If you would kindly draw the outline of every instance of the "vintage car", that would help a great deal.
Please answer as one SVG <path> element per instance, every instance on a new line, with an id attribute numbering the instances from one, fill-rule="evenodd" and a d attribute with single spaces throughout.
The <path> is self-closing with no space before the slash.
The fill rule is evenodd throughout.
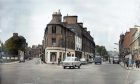
<path id="1" fill-rule="evenodd" d="M 66 67 L 73 68 L 77 67 L 80 68 L 81 64 L 80 60 L 76 57 L 66 57 L 66 58 L 62 63 L 63 68 L 65 69 Z"/>
<path id="2" fill-rule="evenodd" d="M 85 58 L 81 58 L 80 61 L 82 65 L 87 64 L 87 62 Z"/>

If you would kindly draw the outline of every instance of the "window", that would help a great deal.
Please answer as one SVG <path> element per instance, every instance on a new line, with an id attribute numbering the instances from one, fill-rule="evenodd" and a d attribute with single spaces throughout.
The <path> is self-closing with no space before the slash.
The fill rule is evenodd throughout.
<path id="1" fill-rule="evenodd" d="M 56 44 L 56 38 L 52 38 L 52 45 L 55 46 Z"/>
<path id="2" fill-rule="evenodd" d="M 57 52 L 50 52 L 51 56 L 50 57 L 50 61 L 52 62 L 56 62 L 56 58 Z"/>
<path id="3" fill-rule="evenodd" d="M 52 33 L 56 33 L 56 26 L 52 26 Z"/>

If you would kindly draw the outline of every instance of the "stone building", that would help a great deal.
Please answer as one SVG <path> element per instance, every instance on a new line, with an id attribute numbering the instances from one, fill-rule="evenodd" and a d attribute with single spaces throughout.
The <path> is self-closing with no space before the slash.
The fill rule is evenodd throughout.
<path id="1" fill-rule="evenodd" d="M 43 50 L 43 46 L 41 45 L 32 45 L 31 52 L 31 56 L 34 57 L 38 57 L 36 58 L 40 57 L 41 53 L 42 55 Z"/>
<path id="2" fill-rule="evenodd" d="M 131 39 L 130 50 L 132 54 L 134 57 L 134 59 L 140 59 L 140 27 L 134 26 L 134 28 L 130 28 L 131 35 Z"/>
<path id="3" fill-rule="evenodd" d="M 134 28 L 130 28 L 130 31 L 125 33 L 126 34 L 122 34 L 120 37 L 119 46 L 120 57 L 121 56 L 125 57 L 129 52 L 131 53 L 133 57 L 131 58 L 136 59 L 140 59 L 140 26 L 136 26 L 135 24 Z"/>
<path id="4" fill-rule="evenodd" d="M 93 56 L 94 48 L 95 48 L 95 44 L 92 37 L 91 37 L 89 32 L 86 31 L 83 27 L 83 23 L 78 23 L 78 21 L 77 16 L 68 16 L 68 15 L 63 17 L 63 22 L 62 20 L 62 16 L 60 11 L 56 12 L 55 11 L 52 15 L 52 19 L 49 24 L 47 24 L 46 28 L 45 28 L 43 44 L 43 48 L 45 49 L 45 59 L 46 63 L 57 63 L 59 57 L 62 61 L 63 60 L 67 57 L 70 56 L 81 58 L 84 57 L 84 54 L 88 56 Z M 90 57 L 85 57 L 88 58 Z"/>

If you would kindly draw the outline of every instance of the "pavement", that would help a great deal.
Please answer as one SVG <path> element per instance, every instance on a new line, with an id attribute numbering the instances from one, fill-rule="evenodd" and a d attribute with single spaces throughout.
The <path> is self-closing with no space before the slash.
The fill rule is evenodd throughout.
<path id="1" fill-rule="evenodd" d="M 41 58 L 34 58 L 31 60 L 25 60 L 25 62 L 20 62 L 22 64 L 43 64 L 40 59 Z M 0 63 L 1 64 L 14 64 L 19 63 L 19 61 L 14 61 L 12 62 L 8 62 Z"/>
<path id="2" fill-rule="evenodd" d="M 19 63 L 19 61 L 14 61 L 14 62 L 2 63 L 0 63 L 1 64 L 12 64 Z"/>
<path id="3" fill-rule="evenodd" d="M 0 61 L 0 64 L 12 64 L 19 63 L 19 61 L 15 61 L 11 62 L 5 62 L 1 63 Z"/>
<path id="4" fill-rule="evenodd" d="M 130 68 L 125 67 L 123 62 L 120 62 L 120 64 L 122 67 L 123 68 L 127 70 L 133 70 L 140 71 L 140 68 L 136 68 L 135 66 L 133 67 L 128 67 Z"/>

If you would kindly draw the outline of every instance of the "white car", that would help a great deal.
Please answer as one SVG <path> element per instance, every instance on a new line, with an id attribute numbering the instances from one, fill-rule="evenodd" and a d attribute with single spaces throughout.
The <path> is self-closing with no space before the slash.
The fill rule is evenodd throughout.
<path id="1" fill-rule="evenodd" d="M 93 58 L 91 58 L 90 60 L 89 58 L 89 63 L 93 63 Z"/>
<path id="2" fill-rule="evenodd" d="M 85 58 L 81 58 L 81 60 L 80 58 L 81 64 L 85 65 L 83 64 L 87 64 L 87 62 Z"/>
<path id="3" fill-rule="evenodd" d="M 71 68 L 71 67 L 75 68 L 76 67 L 80 68 L 81 64 L 80 60 L 76 57 L 66 57 L 66 58 L 62 63 L 64 69 L 67 67 Z"/>

